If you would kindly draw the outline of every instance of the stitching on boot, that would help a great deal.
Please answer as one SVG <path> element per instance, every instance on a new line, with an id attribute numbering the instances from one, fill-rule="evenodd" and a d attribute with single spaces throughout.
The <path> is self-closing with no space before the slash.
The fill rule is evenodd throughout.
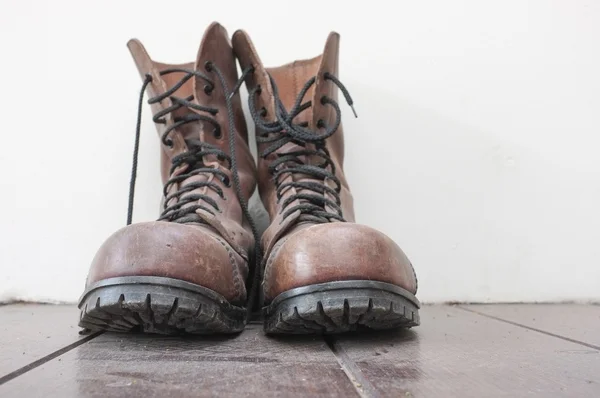
<path id="1" fill-rule="evenodd" d="M 415 280 L 415 295 L 418 289 L 418 279 L 416 273 L 416 272 L 413 265 L 412 266 L 412 262 L 409 261 L 409 263 L 411 266 L 412 270 Z"/>
<path id="2" fill-rule="evenodd" d="M 264 284 L 263 287 L 263 291 L 269 290 L 270 286 L 270 276 L 272 268 L 272 264 L 278 252 L 283 245 L 289 238 L 286 238 L 276 243 L 272 250 L 268 260 L 265 267 L 265 271 L 263 277 Z"/>
<path id="3" fill-rule="evenodd" d="M 235 243 L 235 244 L 238 248 L 236 249 L 232 247 L 232 249 L 236 251 L 238 255 L 239 255 L 246 261 L 248 261 L 248 254 L 240 245 L 237 241 L 232 234 L 230 234 L 228 230 L 224 229 L 224 231 L 218 231 L 222 233 L 224 232 L 227 236 L 229 241 L 231 241 Z"/>
<path id="4" fill-rule="evenodd" d="M 298 83 L 297 72 L 296 67 L 297 61 L 294 61 L 291 66 L 293 80 L 294 86 L 294 95 L 298 95 L 298 91 L 299 91 L 298 87 Z"/>
<path id="5" fill-rule="evenodd" d="M 241 296 L 241 289 L 240 276 L 235 259 L 232 252 L 225 242 L 221 239 L 217 237 L 214 237 L 227 251 L 230 262 L 232 269 L 234 288 L 235 293 L 238 298 Z"/>

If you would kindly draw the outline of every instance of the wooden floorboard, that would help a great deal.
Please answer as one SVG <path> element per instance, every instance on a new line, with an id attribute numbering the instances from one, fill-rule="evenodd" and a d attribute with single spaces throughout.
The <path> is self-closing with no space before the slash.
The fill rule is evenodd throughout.
<path id="1" fill-rule="evenodd" d="M 600 397 L 600 351 L 584 346 L 492 319 L 454 307 L 425 306 L 421 312 L 422 326 L 410 331 L 336 337 L 334 344 L 337 352 L 346 357 L 359 382 L 369 395 L 391 396 L 464 397 Z M 560 317 L 560 310 L 554 315 Z"/>
<path id="2" fill-rule="evenodd" d="M 491 305 L 476 305 L 460 306 L 471 310 L 519 324 L 576 340 L 600 347 L 600 305 L 562 304 L 493 304 Z"/>
<path id="3" fill-rule="evenodd" d="M 26 391 L 29 397 L 187 397 L 210 396 L 266 396 L 279 397 L 332 396 L 349 397 L 358 396 L 355 388 L 322 338 L 318 337 L 278 339 L 266 338 L 260 325 L 250 325 L 244 333 L 234 338 L 221 337 L 181 338 L 134 335 L 104 334 L 58 358 L 0 386 L 0 396 L 17 396 Z"/>
<path id="4" fill-rule="evenodd" d="M 13 305 L 0 308 L 0 362 L 9 372 L 37 360 L 36 366 L 0 386 L 0 397 L 167 397 L 230 396 L 303 397 L 308 396 L 361 397 L 600 397 L 600 349 L 593 348 L 599 328 L 594 316 L 598 307 L 544 306 L 478 306 L 472 307 L 426 306 L 421 310 L 422 326 L 412 330 L 331 337 L 304 337 L 270 338 L 263 334 L 261 324 L 251 324 L 243 334 L 233 337 L 208 337 L 186 338 L 139 335 L 103 334 L 83 343 L 77 335 L 77 311 L 74 307 Z M 62 348 L 65 352 L 54 358 L 46 356 Z"/>
<path id="5" fill-rule="evenodd" d="M 79 312 L 75 306 L 53 305 L 14 304 L 0 306 L 0 377 L 15 371 L 80 339 L 78 333 L 80 329 L 77 326 Z"/>

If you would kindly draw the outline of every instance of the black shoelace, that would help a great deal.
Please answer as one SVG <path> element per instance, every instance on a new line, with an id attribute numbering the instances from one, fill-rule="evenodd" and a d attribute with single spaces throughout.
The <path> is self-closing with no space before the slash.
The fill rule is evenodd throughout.
<path id="1" fill-rule="evenodd" d="M 197 181 L 186 184 L 173 193 L 168 193 L 173 184 L 178 184 L 196 175 L 205 174 L 213 174 L 227 187 L 231 187 L 231 182 L 225 172 L 216 168 L 206 166 L 203 162 L 203 156 L 214 155 L 220 161 L 226 163 L 231 173 L 234 188 L 244 216 L 250 225 L 255 241 L 253 259 L 255 276 L 248 297 L 248 316 L 253 307 L 260 279 L 259 269 L 262 258 L 259 235 L 255 222 L 250 215 L 247 202 L 243 195 L 237 167 L 235 117 L 232 101 L 233 97 L 239 90 L 246 76 L 253 71 L 253 66 L 244 70 L 240 78 L 231 91 L 221 70 L 211 62 L 207 62 L 204 69 L 209 73 L 214 72 L 225 94 L 229 133 L 229 148 L 230 156 L 217 147 L 196 139 L 185 139 L 188 150 L 173 157 L 170 175 L 183 164 L 188 166 L 184 173 L 170 178 L 163 187 L 164 209 L 158 220 L 181 223 L 203 223 L 202 219 L 196 214 L 196 210 L 201 209 L 211 214 L 220 210 L 217 203 L 209 195 L 189 193 L 199 188 L 207 187 L 217 193 L 221 198 L 225 198 L 223 190 L 215 181 Z M 221 128 L 214 117 L 219 109 L 203 106 L 193 102 L 194 96 L 182 98 L 172 95 L 190 79 L 196 76 L 206 81 L 205 91 L 208 95 L 215 87 L 214 83 L 207 75 L 195 70 L 174 68 L 160 71 L 160 77 L 172 73 L 185 73 L 180 81 L 164 93 L 148 100 L 149 104 L 158 103 L 169 97 L 173 105 L 156 113 L 152 118 L 155 123 L 166 124 L 166 115 L 184 107 L 206 113 L 207 114 L 190 113 L 183 116 L 174 117 L 174 123 L 165 130 L 161 138 L 162 143 L 172 148 L 173 142 L 168 135 L 175 129 L 191 122 L 206 122 L 214 127 L 213 133 L 217 139 L 222 136 Z M 127 225 L 131 225 L 137 170 L 143 101 L 147 86 L 152 82 L 152 76 L 147 73 L 139 97 L 138 111 L 128 205 Z M 169 205 L 170 200 L 177 198 L 174 204 Z"/>
<path id="2" fill-rule="evenodd" d="M 300 211 L 299 221 L 307 221 L 319 223 L 327 223 L 335 220 L 344 221 L 340 200 L 341 182 L 336 176 L 335 166 L 326 147 L 325 140 L 336 132 L 341 122 L 341 111 L 337 102 L 325 95 L 320 99 L 321 104 L 332 106 L 335 112 L 335 121 L 329 126 L 322 119 L 317 122 L 318 133 L 307 128 L 307 123 L 295 123 L 294 120 L 299 114 L 312 106 L 311 101 L 302 103 L 307 91 L 316 83 L 316 77 L 312 77 L 303 87 L 290 111 L 286 110 L 279 96 L 277 86 L 271 77 L 275 101 L 275 121 L 270 122 L 263 119 L 266 115 L 266 109 L 256 110 L 255 97 L 261 93 L 261 86 L 256 86 L 249 94 L 249 109 L 257 128 L 257 143 L 271 143 L 260 155 L 264 158 L 276 152 L 277 158 L 270 164 L 269 169 L 276 184 L 277 199 L 281 200 L 283 193 L 290 188 L 296 189 L 297 193 L 286 198 L 282 205 L 284 219 L 296 211 Z M 342 92 L 348 104 L 356 115 L 349 92 L 335 76 L 325 72 L 324 78 L 333 82 Z M 303 149 L 285 153 L 277 153 L 278 150 L 288 143 L 294 143 Z M 304 180 L 281 183 L 285 175 L 296 174 Z M 311 158 L 316 160 L 307 165 L 303 158 Z M 327 181 L 333 181 L 334 189 L 327 185 Z M 297 199 L 299 204 L 289 207 Z"/>

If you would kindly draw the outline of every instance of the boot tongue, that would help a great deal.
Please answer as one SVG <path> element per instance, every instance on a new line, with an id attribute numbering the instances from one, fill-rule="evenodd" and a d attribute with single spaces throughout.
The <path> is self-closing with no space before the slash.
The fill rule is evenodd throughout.
<path id="1" fill-rule="evenodd" d="M 311 59 L 299 60 L 276 68 L 266 68 L 268 72 L 274 80 L 278 88 L 278 94 L 286 109 L 291 110 L 303 86 L 312 78 L 316 78 L 315 84 L 310 88 L 303 99 L 303 103 L 310 100 L 312 105 L 309 109 L 305 110 L 293 120 L 297 123 L 308 123 L 308 128 L 314 131 L 317 130 L 318 119 L 328 120 L 331 106 L 321 104 L 321 97 L 326 96 L 337 100 L 337 88 L 323 77 L 326 72 L 337 76 L 339 67 L 339 33 L 331 32 L 326 41 L 322 54 Z"/>
<path id="2" fill-rule="evenodd" d="M 321 55 L 311 59 L 295 61 L 291 63 L 277 67 L 266 69 L 274 80 L 277 87 L 279 97 L 285 107 L 289 112 L 293 107 L 299 94 L 306 82 L 312 78 L 317 74 L 321 60 Z M 311 125 L 313 111 L 311 107 L 302 112 L 294 119 L 294 123 L 309 123 L 309 128 L 314 129 Z M 303 99 L 303 103 L 311 100 L 314 96 L 314 84 L 308 91 Z"/>

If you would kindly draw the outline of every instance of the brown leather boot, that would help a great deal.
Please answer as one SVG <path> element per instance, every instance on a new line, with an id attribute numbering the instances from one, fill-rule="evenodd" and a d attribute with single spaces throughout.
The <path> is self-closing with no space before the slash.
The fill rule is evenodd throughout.
<path id="1" fill-rule="evenodd" d="M 130 224 L 136 170 L 142 102 L 146 88 L 162 146 L 161 157 L 162 180 L 164 184 L 163 212 L 157 221 L 129 225 L 113 234 L 101 247 L 93 260 L 79 307 L 81 311 L 80 326 L 92 330 L 126 331 L 135 330 L 157 333 L 174 333 L 184 331 L 192 333 L 239 332 L 245 326 L 247 294 L 246 282 L 255 239 L 249 221 L 246 203 L 256 186 L 256 171 L 254 161 L 248 147 L 245 121 L 237 92 L 242 81 L 238 79 L 231 43 L 226 30 L 214 22 L 206 31 L 195 62 L 173 65 L 153 61 L 139 41 L 131 40 L 128 45 L 144 82 L 141 94 L 128 220 Z"/>
<path id="2" fill-rule="evenodd" d="M 234 50 L 243 69 L 253 67 L 255 71 L 246 78 L 249 95 L 249 107 L 256 126 L 259 155 L 258 174 L 260 196 L 271 218 L 271 223 L 262 238 L 265 263 L 263 282 L 265 329 L 268 333 L 333 333 L 366 328 L 379 329 L 415 326 L 419 324 L 416 275 L 410 262 L 400 248 L 387 236 L 369 227 L 355 223 L 352 198 L 343 170 L 344 145 L 337 91 L 341 90 L 350 106 L 352 101 L 348 92 L 338 79 L 339 34 L 330 33 L 323 54 L 311 59 L 298 61 L 275 68 L 264 68 L 247 34 L 240 30 L 233 35 Z"/>

